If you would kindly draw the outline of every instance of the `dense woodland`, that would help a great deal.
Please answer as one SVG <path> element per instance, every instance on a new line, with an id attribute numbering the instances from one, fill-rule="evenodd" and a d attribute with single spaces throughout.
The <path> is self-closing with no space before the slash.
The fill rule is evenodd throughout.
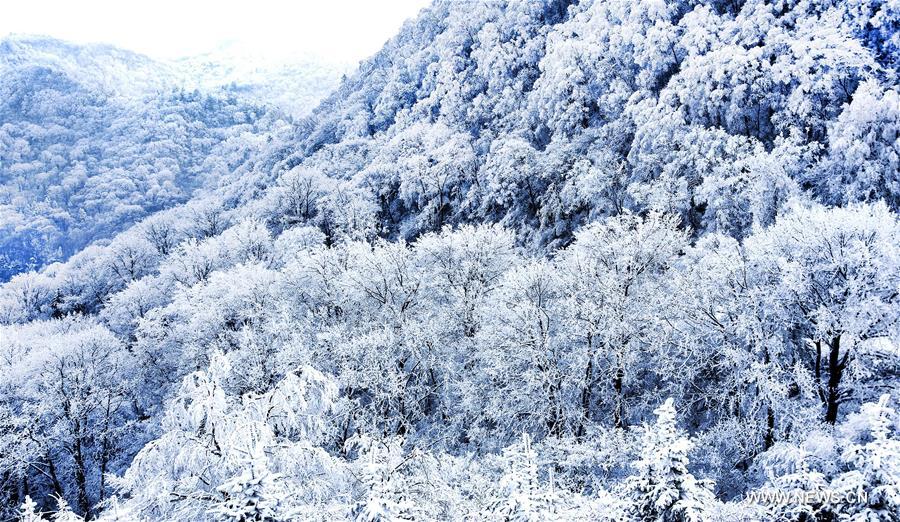
<path id="1" fill-rule="evenodd" d="M 900 5 L 890 0 L 621 0 L 460 2 L 436 0 L 303 120 L 277 119 L 264 107 L 234 116 L 240 101 L 163 92 L 117 111 L 77 89 L 63 89 L 60 106 L 45 98 L 35 121 L 10 96 L 0 96 L 2 173 L 21 172 L 21 181 L 4 181 L 1 228 L 18 201 L 76 210 L 97 216 L 77 226 L 104 226 L 105 233 L 58 231 L 75 249 L 40 271 L 19 273 L 0 288 L 0 504 L 3 517 L 27 520 L 359 520 L 897 521 L 900 514 Z M 77 158 L 92 157 L 71 140 L 104 144 L 98 180 L 172 179 L 159 185 L 160 205 L 143 189 L 96 204 L 82 198 L 79 172 Z M 149 125 L 175 113 L 185 138 L 208 146 L 162 147 L 158 163 L 131 159 L 129 121 Z M 125 126 L 83 126 L 56 120 L 70 111 L 93 111 Z M 67 135 L 57 164 L 36 138 L 47 132 Z M 4 237 L 1 253 L 26 266 L 33 254 Z M 18 212 L 16 230 L 41 229 L 45 214 Z M 27 143 L 20 170 L 7 169 L 8 143 Z M 760 502 L 767 491 L 793 494 L 790 502 Z M 16 85 L 28 78 L 4 74 L 0 85 Z M 109 208 L 141 207 L 122 219 Z M 39 170 L 56 164 L 38 189 Z M 165 167 L 169 161 L 208 167 Z"/>
<path id="2" fill-rule="evenodd" d="M 0 42 L 0 281 L 5 282 L 16 274 L 66 260 L 95 241 L 107 239 L 157 211 L 187 202 L 195 195 L 214 189 L 257 157 L 260 144 L 289 128 L 290 116 L 283 113 L 292 106 L 282 102 L 289 78 L 302 78 L 307 71 L 313 79 L 298 82 L 293 94 L 306 102 L 324 96 L 330 70 L 308 63 L 300 70 L 288 69 L 268 82 L 249 75 L 245 83 L 236 82 L 234 71 L 204 57 L 177 63 L 156 62 L 139 55 L 103 46 L 77 46 L 45 38 L 13 37 Z M 273 99 L 265 106 L 262 98 Z"/>

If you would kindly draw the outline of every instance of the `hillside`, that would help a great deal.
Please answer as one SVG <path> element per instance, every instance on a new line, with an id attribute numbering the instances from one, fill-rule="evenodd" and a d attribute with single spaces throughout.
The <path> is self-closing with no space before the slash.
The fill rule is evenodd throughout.
<path id="1" fill-rule="evenodd" d="M 157 62 L 140 55 L 106 46 L 79 46 L 45 38 L 14 37 L 0 42 L 0 229 L 0 282 L 27 269 L 38 269 L 55 261 L 63 261 L 96 240 L 106 239 L 152 213 L 188 201 L 196 192 L 213 188 L 246 160 L 250 150 L 288 120 L 276 106 L 265 103 L 242 85 L 217 73 L 219 65 L 207 61 L 207 78 L 198 83 L 180 65 Z M 302 71 L 294 68 L 279 78 L 283 89 L 292 76 L 302 77 Z M 336 83 L 339 74 L 319 71 L 314 76 L 321 82 L 324 76 Z M 309 83 L 303 86 L 310 92 L 299 102 L 313 104 L 316 98 Z M 322 93 L 328 85 L 315 86 Z"/>
<path id="2" fill-rule="evenodd" d="M 139 54 L 107 45 L 97 44 L 90 45 L 74 44 L 48 37 L 21 35 L 12 35 L 0 41 L 0 69 L 6 73 L 12 73 L 21 68 L 41 67 L 54 71 L 71 79 L 77 83 L 106 93 L 133 96 L 141 96 L 172 89 L 177 84 L 166 65 Z"/>
<path id="3" fill-rule="evenodd" d="M 53 511 L 103 520 L 892 520 L 900 510 L 900 295 L 900 39 L 900 10 L 881 0 L 730 1 L 620 0 L 463 2 L 436 0 L 304 118 L 269 129 L 256 117 L 249 145 L 240 140 L 199 190 L 57 264 L 13 277 L 0 290 L 0 494 L 9 514 Z M 40 78 L 57 92 L 80 92 L 67 78 Z M 214 147 L 199 154 L 211 161 L 222 157 Z M 39 119 L 33 132 L 55 128 Z"/>
<path id="4" fill-rule="evenodd" d="M 770 225 L 780 206 L 796 193 L 830 206 L 884 199 L 893 209 L 898 205 L 897 92 L 897 23 L 890 8 L 877 3 L 787 2 L 782 7 L 760 2 L 546 2 L 542 4 L 484 3 L 473 9 L 438 3 L 407 28 L 321 106 L 292 160 L 367 188 L 384 205 L 378 210 L 385 227 L 408 238 L 451 222 L 496 221 L 520 231 L 538 245 L 565 243 L 580 223 L 627 210 L 654 209 L 678 214 L 696 233 L 720 232 L 740 238 L 754 225 Z M 409 149 L 426 152 L 413 158 L 404 157 Z"/>

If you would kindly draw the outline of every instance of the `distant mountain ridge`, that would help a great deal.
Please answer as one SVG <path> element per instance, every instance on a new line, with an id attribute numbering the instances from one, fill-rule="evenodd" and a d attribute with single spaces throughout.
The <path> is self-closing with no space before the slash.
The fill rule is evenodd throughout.
<path id="1" fill-rule="evenodd" d="M 275 106 L 296 117 L 305 115 L 313 109 L 323 97 L 335 90 L 344 74 L 352 72 L 356 65 L 349 62 L 335 62 L 312 56 L 283 57 L 275 58 L 241 49 L 238 44 L 223 45 L 209 52 L 168 60 L 161 60 L 106 44 L 75 44 L 49 37 L 32 35 L 10 35 L 0 41 L 0 72 L 22 66 L 45 66 L 62 72 L 87 84 L 101 87 L 107 92 L 134 96 L 172 89 L 199 90 L 208 94 L 223 90 L 249 103 Z"/>
<path id="2" fill-rule="evenodd" d="M 174 68 L 144 55 L 105 44 L 75 44 L 48 37 L 21 35 L 12 35 L 0 41 L 0 74 L 12 69 L 25 66 L 41 66 L 56 70 L 86 84 L 101 88 L 109 92 L 131 95 L 140 95 L 176 87 L 178 83 Z"/>
<path id="3" fill-rule="evenodd" d="M 204 92 L 222 89 L 234 95 L 277 107 L 295 117 L 302 117 L 310 113 L 324 97 L 334 91 L 340 83 L 343 75 L 352 72 L 356 64 L 330 61 L 310 55 L 272 57 L 260 52 L 253 52 L 242 49 L 238 43 L 232 43 L 221 46 L 209 52 L 172 61 L 172 66 L 176 69 L 188 88 L 198 88 Z"/>

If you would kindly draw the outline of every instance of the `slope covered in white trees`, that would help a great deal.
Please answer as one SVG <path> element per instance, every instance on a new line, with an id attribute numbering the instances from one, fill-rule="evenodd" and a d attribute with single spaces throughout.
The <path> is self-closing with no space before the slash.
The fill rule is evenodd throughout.
<path id="1" fill-rule="evenodd" d="M 8 517 L 121 520 L 896 520 L 900 511 L 900 150 L 900 10 L 882 0 L 716 0 L 437 1 L 350 76 L 308 117 L 260 135 L 237 164 L 224 164 L 213 186 L 39 272 L 20 273 L 0 288 L 0 500 Z"/>
<path id="2" fill-rule="evenodd" d="M 254 155 L 258 145 L 288 125 L 290 118 L 282 109 L 284 92 L 292 84 L 300 93 L 289 109 L 298 113 L 300 104 L 311 106 L 340 79 L 336 70 L 303 64 L 284 71 L 272 86 L 248 79 L 241 84 L 224 63 L 208 56 L 203 65 L 162 62 L 108 46 L 75 45 L 47 38 L 11 37 L 0 42 L 0 280 L 5 281 L 17 273 L 65 260 L 96 240 L 104 240 L 154 212 L 188 201 L 197 193 L 215 188 Z M 310 67 L 310 79 L 302 81 L 304 67 Z"/>

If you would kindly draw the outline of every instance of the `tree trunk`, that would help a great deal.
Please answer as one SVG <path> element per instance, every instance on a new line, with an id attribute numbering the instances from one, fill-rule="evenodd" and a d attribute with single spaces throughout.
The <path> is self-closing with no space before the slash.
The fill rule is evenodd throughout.
<path id="1" fill-rule="evenodd" d="M 546 423 L 549 435 L 557 437 L 561 435 L 562 425 L 562 411 L 559 405 L 558 395 L 559 385 L 555 382 L 551 382 L 548 392 L 548 401 L 550 404 L 550 413 Z"/>
<path id="2" fill-rule="evenodd" d="M 613 384 L 615 393 L 614 416 L 614 427 L 620 429 L 625 429 L 625 415 L 624 408 L 623 389 L 624 371 L 621 366 L 617 368 L 613 381 Z"/>
<path id="3" fill-rule="evenodd" d="M 80 430 L 76 429 L 76 436 L 73 451 L 73 458 L 75 466 L 74 472 L 77 491 L 77 506 L 85 520 L 91 520 L 90 505 L 87 493 L 86 474 L 86 467 L 82 448 Z"/>
<path id="4" fill-rule="evenodd" d="M 840 336 L 836 336 L 831 340 L 828 362 L 829 376 L 826 393 L 826 410 L 825 421 L 831 424 L 835 424 L 838 414 L 838 410 L 840 399 L 840 383 L 848 358 L 849 352 L 843 354 L 843 357 L 840 352 Z"/>
<path id="5" fill-rule="evenodd" d="M 112 452 L 110 436 L 111 406 L 112 398 L 107 395 L 105 407 L 105 414 L 99 459 L 100 469 L 100 477 L 98 502 L 102 502 L 105 498 L 106 475 L 109 462 Z"/>
<path id="6" fill-rule="evenodd" d="M 56 470 L 56 467 L 52 459 L 48 453 L 46 457 L 48 468 L 48 472 L 50 476 L 54 491 L 57 496 L 64 498 L 64 492 Z"/>
<path id="7" fill-rule="evenodd" d="M 825 398 L 825 393 L 822 384 L 822 371 L 821 367 L 822 353 L 822 344 L 820 340 L 815 341 L 816 350 L 815 375 L 816 383 L 818 394 L 824 406 L 826 401 Z"/>
<path id="8" fill-rule="evenodd" d="M 766 410 L 766 433 L 764 439 L 764 450 L 771 448 L 774 443 L 775 424 L 774 413 L 770 405 L 767 405 Z M 770 355 L 767 347 L 764 350 L 764 363 L 767 368 L 770 364 Z"/>
<path id="9" fill-rule="evenodd" d="M 592 342 L 592 337 L 588 336 L 587 340 L 588 350 L 588 359 L 586 367 L 583 387 L 581 395 L 582 419 L 576 432 L 576 437 L 580 439 L 584 436 L 586 429 L 585 425 L 590 419 L 590 409 L 592 396 L 593 376 L 593 365 Z"/>

